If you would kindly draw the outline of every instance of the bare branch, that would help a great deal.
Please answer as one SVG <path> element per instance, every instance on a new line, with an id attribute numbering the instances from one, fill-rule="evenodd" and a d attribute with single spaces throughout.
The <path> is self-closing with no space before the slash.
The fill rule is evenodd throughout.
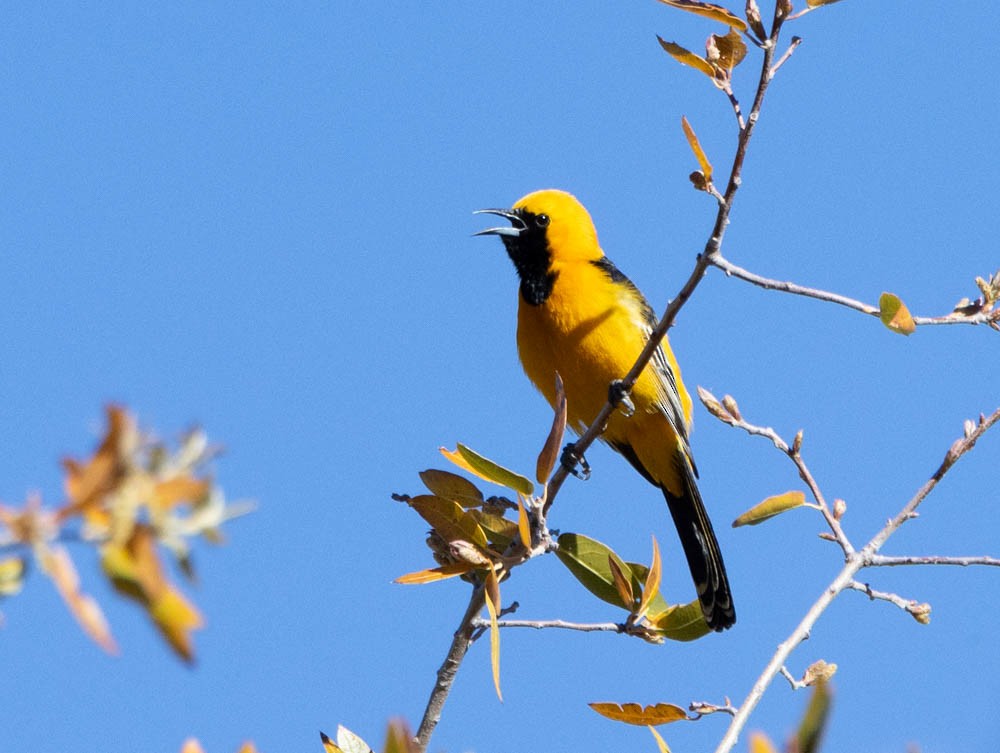
<path id="1" fill-rule="evenodd" d="M 585 632 L 606 632 L 625 633 L 629 631 L 626 625 L 619 623 L 577 623 L 555 619 L 551 620 L 498 620 L 497 624 L 499 628 L 563 629 Z M 477 629 L 481 628 L 490 629 L 489 621 L 478 618 L 472 622 L 473 627 Z"/>
<path id="2" fill-rule="evenodd" d="M 775 290 L 837 304 L 877 318 L 881 315 L 878 307 L 839 294 L 804 286 L 791 282 L 766 278 L 742 268 L 720 255 L 715 255 L 711 260 L 711 265 L 720 269 L 728 276 L 735 277 L 768 290 Z M 1000 308 L 996 311 L 967 313 L 954 312 L 941 316 L 913 316 L 914 324 L 921 325 L 970 324 L 974 325 L 983 324 L 994 326 L 1000 317 Z"/>
<path id="3" fill-rule="evenodd" d="M 887 566 L 934 565 L 946 565 L 967 567 L 976 565 L 987 566 L 1000 566 L 1000 558 L 985 556 L 895 556 L 873 555 L 867 564 L 874 567 Z"/>

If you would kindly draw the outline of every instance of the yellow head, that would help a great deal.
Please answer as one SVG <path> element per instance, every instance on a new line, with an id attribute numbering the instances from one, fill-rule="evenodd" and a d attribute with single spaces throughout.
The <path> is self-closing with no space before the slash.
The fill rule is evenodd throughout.
<path id="1" fill-rule="evenodd" d="M 521 280 L 521 294 L 528 303 L 537 305 L 544 302 L 550 293 L 559 266 L 566 263 L 599 261 L 603 256 L 592 219 L 587 211 L 575 197 L 567 192 L 554 189 L 545 189 L 528 194 L 517 201 L 512 209 L 489 209 L 480 211 L 505 217 L 511 222 L 511 227 L 490 228 L 475 234 L 500 236 Z"/>

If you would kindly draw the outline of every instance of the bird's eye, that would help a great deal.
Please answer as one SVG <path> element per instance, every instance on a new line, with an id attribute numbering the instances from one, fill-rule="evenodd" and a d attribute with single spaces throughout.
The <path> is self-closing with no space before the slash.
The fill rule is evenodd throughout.
<path id="1" fill-rule="evenodd" d="M 544 214 L 539 214 L 536 218 L 536 225 L 541 228 L 547 227 L 550 223 L 550 219 L 548 215 Z"/>

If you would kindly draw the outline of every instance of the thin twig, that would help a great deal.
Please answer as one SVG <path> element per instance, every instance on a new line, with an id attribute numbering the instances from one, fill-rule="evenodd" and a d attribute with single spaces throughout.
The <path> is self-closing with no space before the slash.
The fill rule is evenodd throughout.
<path id="1" fill-rule="evenodd" d="M 473 639 L 475 619 L 485 605 L 485 588 L 478 584 L 473 590 L 468 607 L 456 632 L 446 657 L 438 671 L 436 682 L 429 699 L 413 745 L 414 753 L 422 753 L 426 750 L 433 731 L 440 719 L 442 710 L 462 661 Z"/>
<path id="2" fill-rule="evenodd" d="M 881 315 L 878 307 L 839 294 L 796 284 L 792 282 L 766 278 L 749 271 L 731 262 L 720 254 L 711 258 L 711 265 L 720 269 L 728 276 L 732 276 L 763 288 L 798 295 L 841 305 L 877 318 Z M 980 312 L 968 314 L 954 312 L 941 316 L 914 316 L 913 320 L 916 325 L 974 324 L 975 325 L 996 323 L 999 312 Z"/>
<path id="3" fill-rule="evenodd" d="M 608 632 L 623 633 L 627 632 L 627 627 L 622 623 L 576 623 L 555 619 L 553 620 L 498 620 L 496 625 L 500 628 L 564 629 L 585 632 Z M 490 622 L 477 617 L 472 623 L 474 628 L 490 628 Z"/>
<path id="4" fill-rule="evenodd" d="M 770 73 L 772 77 L 774 76 L 783 64 L 787 61 L 802 42 L 801 38 L 793 35 L 789 46 L 777 62 L 772 66 Z"/>
<path id="5" fill-rule="evenodd" d="M 874 563 L 877 552 L 889 537 L 904 523 L 914 517 L 915 511 L 937 484 L 962 456 L 971 450 L 981 436 L 1000 420 L 1000 407 L 988 417 L 982 417 L 972 432 L 955 442 L 947 452 L 945 458 L 930 478 L 889 522 L 860 550 L 849 556 L 843 568 L 821 594 L 786 640 L 781 644 L 756 681 L 735 715 L 715 753 L 728 753 L 734 748 L 741 732 L 758 703 L 795 648 L 807 638 L 819 618 L 834 599 L 844 590 L 851 587 L 858 571 Z M 907 609 L 918 619 L 918 615 Z"/>
<path id="6" fill-rule="evenodd" d="M 867 564 L 874 567 L 887 566 L 933 565 L 970 566 L 1000 566 L 1000 558 L 985 556 L 895 556 L 873 555 Z"/>

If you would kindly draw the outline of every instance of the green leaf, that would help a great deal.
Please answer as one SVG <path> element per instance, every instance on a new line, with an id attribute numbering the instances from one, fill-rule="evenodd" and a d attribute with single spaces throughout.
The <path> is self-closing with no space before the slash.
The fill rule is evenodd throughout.
<path id="1" fill-rule="evenodd" d="M 732 524 L 733 528 L 747 525 L 756 525 L 789 510 L 804 506 L 806 502 L 804 492 L 795 490 L 769 497 L 748 510 L 735 519 Z"/>
<path id="2" fill-rule="evenodd" d="M 483 510 L 467 510 L 468 515 L 479 524 L 484 531 L 492 547 L 497 551 L 501 551 L 507 547 L 518 533 L 518 527 L 516 523 L 500 515 Z"/>
<path id="3" fill-rule="evenodd" d="M 480 506 L 483 502 L 483 494 L 473 483 L 461 476 L 447 471 L 432 469 L 428 469 L 419 474 L 420 478 L 431 493 L 437 496 L 454 501 L 466 508 Z"/>
<path id="4" fill-rule="evenodd" d="M 687 604 L 671 606 L 663 612 L 650 615 L 648 619 L 658 632 L 668 639 L 679 641 L 692 641 L 702 637 L 710 632 L 698 599 Z"/>
<path id="5" fill-rule="evenodd" d="M 916 328 L 913 318 L 905 304 L 895 295 L 884 291 L 879 298 L 879 315 L 882 322 L 888 329 L 899 334 L 908 335 L 912 334 Z"/>
<path id="6" fill-rule="evenodd" d="M 632 566 L 625 562 L 612 550 L 603 543 L 580 534 L 564 533 L 558 539 L 557 556 L 583 586 L 600 599 L 615 606 L 631 611 L 633 604 L 624 602 L 615 584 L 615 579 L 608 561 L 610 557 L 631 582 L 633 593 L 640 593 L 646 572 L 639 576 Z"/>
<path id="7" fill-rule="evenodd" d="M 816 753 L 819 749 L 819 745 L 829 717 L 831 702 L 831 696 L 827 681 L 822 681 L 815 684 L 808 706 L 795 736 L 797 744 L 795 748 L 798 753 Z"/>
<path id="8" fill-rule="evenodd" d="M 506 468 L 486 458 L 458 442 L 456 451 L 450 451 L 444 448 L 440 448 L 441 452 L 450 460 L 457 465 L 490 482 L 515 490 L 527 496 L 533 496 L 534 490 L 534 485 L 529 479 Z"/>

